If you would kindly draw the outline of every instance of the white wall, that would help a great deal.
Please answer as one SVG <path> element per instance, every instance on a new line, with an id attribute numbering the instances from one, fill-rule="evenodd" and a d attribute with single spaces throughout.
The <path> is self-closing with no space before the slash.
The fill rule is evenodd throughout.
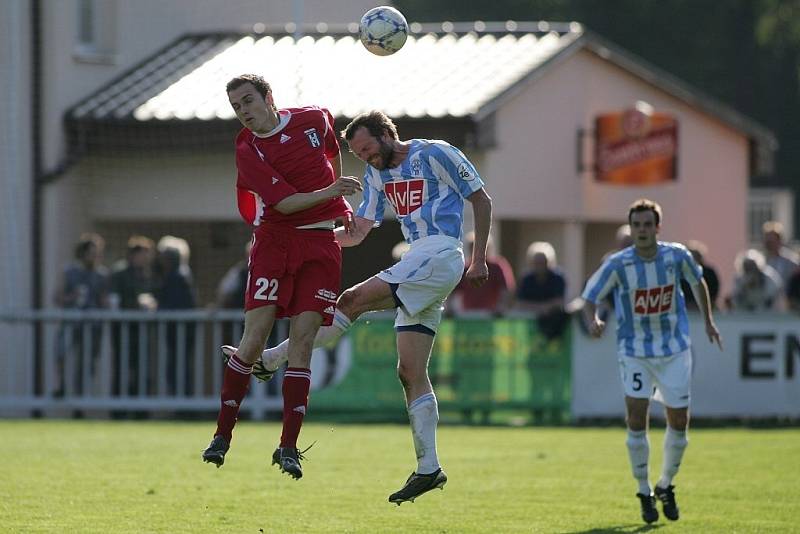
<path id="1" fill-rule="evenodd" d="M 30 211 L 32 183 L 30 178 L 31 170 L 30 131 L 28 126 L 30 118 L 30 42 L 25 29 L 29 23 L 29 2 L 22 0 L 7 0 L 0 3 L 0 307 L 12 307 L 25 308 L 29 306 L 31 293 L 31 226 Z M 1 335 L 0 339 L 8 339 Z"/>
<path id="2" fill-rule="evenodd" d="M 124 71 L 165 46 L 178 37 L 188 32 L 239 30 L 250 31 L 255 23 L 282 24 L 295 20 L 296 6 L 302 6 L 299 19 L 307 23 L 325 21 L 331 24 L 357 22 L 365 11 L 374 6 L 374 2 L 367 0 L 346 0 L 333 2 L 322 0 L 101 0 L 115 5 L 116 20 L 107 23 L 115 26 L 116 40 L 114 59 L 111 63 L 89 63 L 76 58 L 78 11 L 77 0 L 44 0 L 44 44 L 46 48 L 45 77 L 46 124 L 51 126 L 46 134 L 47 167 L 52 168 L 63 155 L 61 124 L 64 110 L 82 99 Z"/>
<path id="3" fill-rule="evenodd" d="M 90 62 L 76 54 L 78 19 L 78 0 L 44 0 L 43 5 L 44 87 L 43 134 L 44 172 L 55 169 L 64 157 L 63 115 L 67 109 L 131 67 L 187 32 L 238 30 L 250 30 L 255 23 L 283 24 L 297 20 L 312 24 L 323 20 L 332 24 L 354 22 L 375 3 L 368 0 L 349 0 L 333 2 L 321 0 L 101 0 L 113 8 L 114 20 L 108 22 L 116 36 L 110 61 Z M 236 210 L 220 199 L 232 202 L 230 187 L 232 168 L 232 152 L 213 157 L 201 164 L 183 165 L 180 159 L 166 163 L 161 159 L 156 166 L 142 161 L 94 161 L 91 168 L 80 166 L 45 188 L 43 202 L 45 303 L 50 304 L 55 281 L 62 266 L 70 257 L 72 245 L 80 233 L 89 229 L 93 218 L 118 219 L 134 217 L 165 218 L 181 216 L 225 219 L 236 216 Z M 22 33 L 22 46 L 3 46 L 1 53 L 27 49 L 29 39 L 28 2 L 14 0 L 10 2 L 0 1 L 0 14 L 4 23 L 13 21 L 6 13 L 19 4 L 26 20 L 15 29 Z M 14 205 L 21 209 L 26 232 L 29 226 L 29 192 L 25 191 Z M 23 137 L 17 159 L 28 166 L 28 139 Z M 6 30 L 0 38 L 4 44 L 15 33 Z M 193 186 L 193 179 L 203 186 L 194 189 L 193 197 L 185 192 Z M 28 71 L 30 61 L 26 56 L 20 66 Z M 29 235 L 18 240 L 28 247 L 31 240 Z M 22 269 L 28 278 L 32 269 L 23 265 Z M 27 113 L 28 106 L 25 100 L 19 108 Z M 19 129 L 8 130 L 16 136 Z M 25 177 L 31 173 L 26 166 Z M 30 82 L 24 78 L 24 88 Z"/>
<path id="4" fill-rule="evenodd" d="M 647 197 L 659 202 L 665 210 L 661 239 L 680 241 L 699 239 L 709 246 L 709 262 L 719 269 L 723 295 L 731 289 L 734 256 L 746 245 L 746 205 L 748 186 L 748 142 L 743 135 L 589 52 L 582 51 L 534 82 L 497 112 L 497 149 L 487 153 L 486 174 L 502 177 L 502 186 L 493 189 L 497 217 L 514 219 L 599 222 L 625 222 L 628 204 L 638 198 Z M 643 187 L 608 185 L 595 182 L 590 174 L 579 175 L 576 169 L 576 133 L 579 128 L 592 129 L 597 114 L 629 108 L 638 100 L 645 100 L 658 111 L 674 114 L 679 124 L 678 180 L 672 184 Z"/>

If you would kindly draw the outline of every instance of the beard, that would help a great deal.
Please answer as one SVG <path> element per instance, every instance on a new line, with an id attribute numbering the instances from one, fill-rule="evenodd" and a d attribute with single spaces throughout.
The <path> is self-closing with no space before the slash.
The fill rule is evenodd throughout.
<path id="1" fill-rule="evenodd" d="M 394 149 L 392 144 L 386 143 L 379 139 L 379 151 L 375 159 L 375 162 L 369 162 L 372 166 L 379 170 L 384 170 L 388 168 L 394 156 Z"/>

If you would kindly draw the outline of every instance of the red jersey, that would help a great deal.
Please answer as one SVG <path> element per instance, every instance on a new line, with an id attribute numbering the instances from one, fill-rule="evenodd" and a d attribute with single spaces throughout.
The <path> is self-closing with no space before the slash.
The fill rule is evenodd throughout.
<path id="1" fill-rule="evenodd" d="M 263 224 L 300 226 L 341 217 L 351 210 L 342 196 L 322 202 L 308 209 L 285 215 L 274 209 L 274 205 L 292 194 L 312 192 L 331 185 L 336 180 L 334 170 L 329 160 L 339 155 L 339 145 L 334 127 L 333 117 L 328 110 L 314 106 L 279 110 L 279 125 L 266 137 L 259 137 L 247 128 L 242 129 L 236 138 L 237 192 L 238 209 L 245 221 L 257 227 Z"/>

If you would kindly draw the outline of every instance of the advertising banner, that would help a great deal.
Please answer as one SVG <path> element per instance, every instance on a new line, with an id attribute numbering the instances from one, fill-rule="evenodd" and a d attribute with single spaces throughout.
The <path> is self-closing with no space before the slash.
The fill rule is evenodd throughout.
<path id="1" fill-rule="evenodd" d="M 678 128 L 677 120 L 669 114 L 654 112 L 650 105 L 640 102 L 633 108 L 628 110 L 600 115 L 595 120 L 595 171 L 597 181 L 614 184 L 631 185 L 643 185 L 669 182 L 676 179 L 677 166 Z"/>
<path id="2" fill-rule="evenodd" d="M 800 317 L 790 314 L 744 314 L 720 314 L 715 318 L 723 340 L 724 352 L 710 344 L 705 334 L 704 323 L 699 315 L 690 315 L 690 328 L 693 344 L 693 363 L 691 412 L 698 417 L 737 418 L 768 417 L 800 418 Z M 573 386 L 572 409 L 575 418 L 624 417 L 624 404 L 618 369 L 614 322 L 608 324 L 604 337 L 598 340 L 589 337 L 579 328 L 573 328 Z"/>
<path id="3" fill-rule="evenodd" d="M 430 362 L 429 373 L 435 388 L 440 409 L 483 414 L 500 409 L 536 410 L 554 421 L 569 418 L 570 396 L 570 336 L 568 331 L 560 338 L 548 340 L 538 332 L 535 321 L 528 319 L 453 319 L 442 322 L 437 334 Z M 321 367 L 328 378 L 317 383 L 311 400 L 314 410 L 324 410 L 406 416 L 402 389 L 397 376 L 397 355 L 393 320 L 381 318 L 357 322 L 335 350 L 316 352 L 314 359 L 329 362 Z"/>

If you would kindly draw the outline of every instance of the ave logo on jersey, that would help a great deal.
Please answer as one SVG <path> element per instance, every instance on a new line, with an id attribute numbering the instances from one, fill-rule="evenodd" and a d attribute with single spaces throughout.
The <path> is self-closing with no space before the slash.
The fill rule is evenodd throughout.
<path id="1" fill-rule="evenodd" d="M 318 133 L 315 128 L 311 128 L 304 131 L 312 148 L 316 148 L 321 146 L 321 141 Z"/>
<path id="2" fill-rule="evenodd" d="M 674 285 L 668 285 L 645 289 L 637 289 L 634 294 L 634 312 L 639 315 L 661 314 L 668 311 L 672 308 L 674 293 Z"/>
<path id="3" fill-rule="evenodd" d="M 384 192 L 387 199 L 391 204 L 396 214 L 400 217 L 409 215 L 421 207 L 423 201 L 425 180 L 423 179 L 412 179 L 404 181 L 388 182 L 384 184 Z"/>

